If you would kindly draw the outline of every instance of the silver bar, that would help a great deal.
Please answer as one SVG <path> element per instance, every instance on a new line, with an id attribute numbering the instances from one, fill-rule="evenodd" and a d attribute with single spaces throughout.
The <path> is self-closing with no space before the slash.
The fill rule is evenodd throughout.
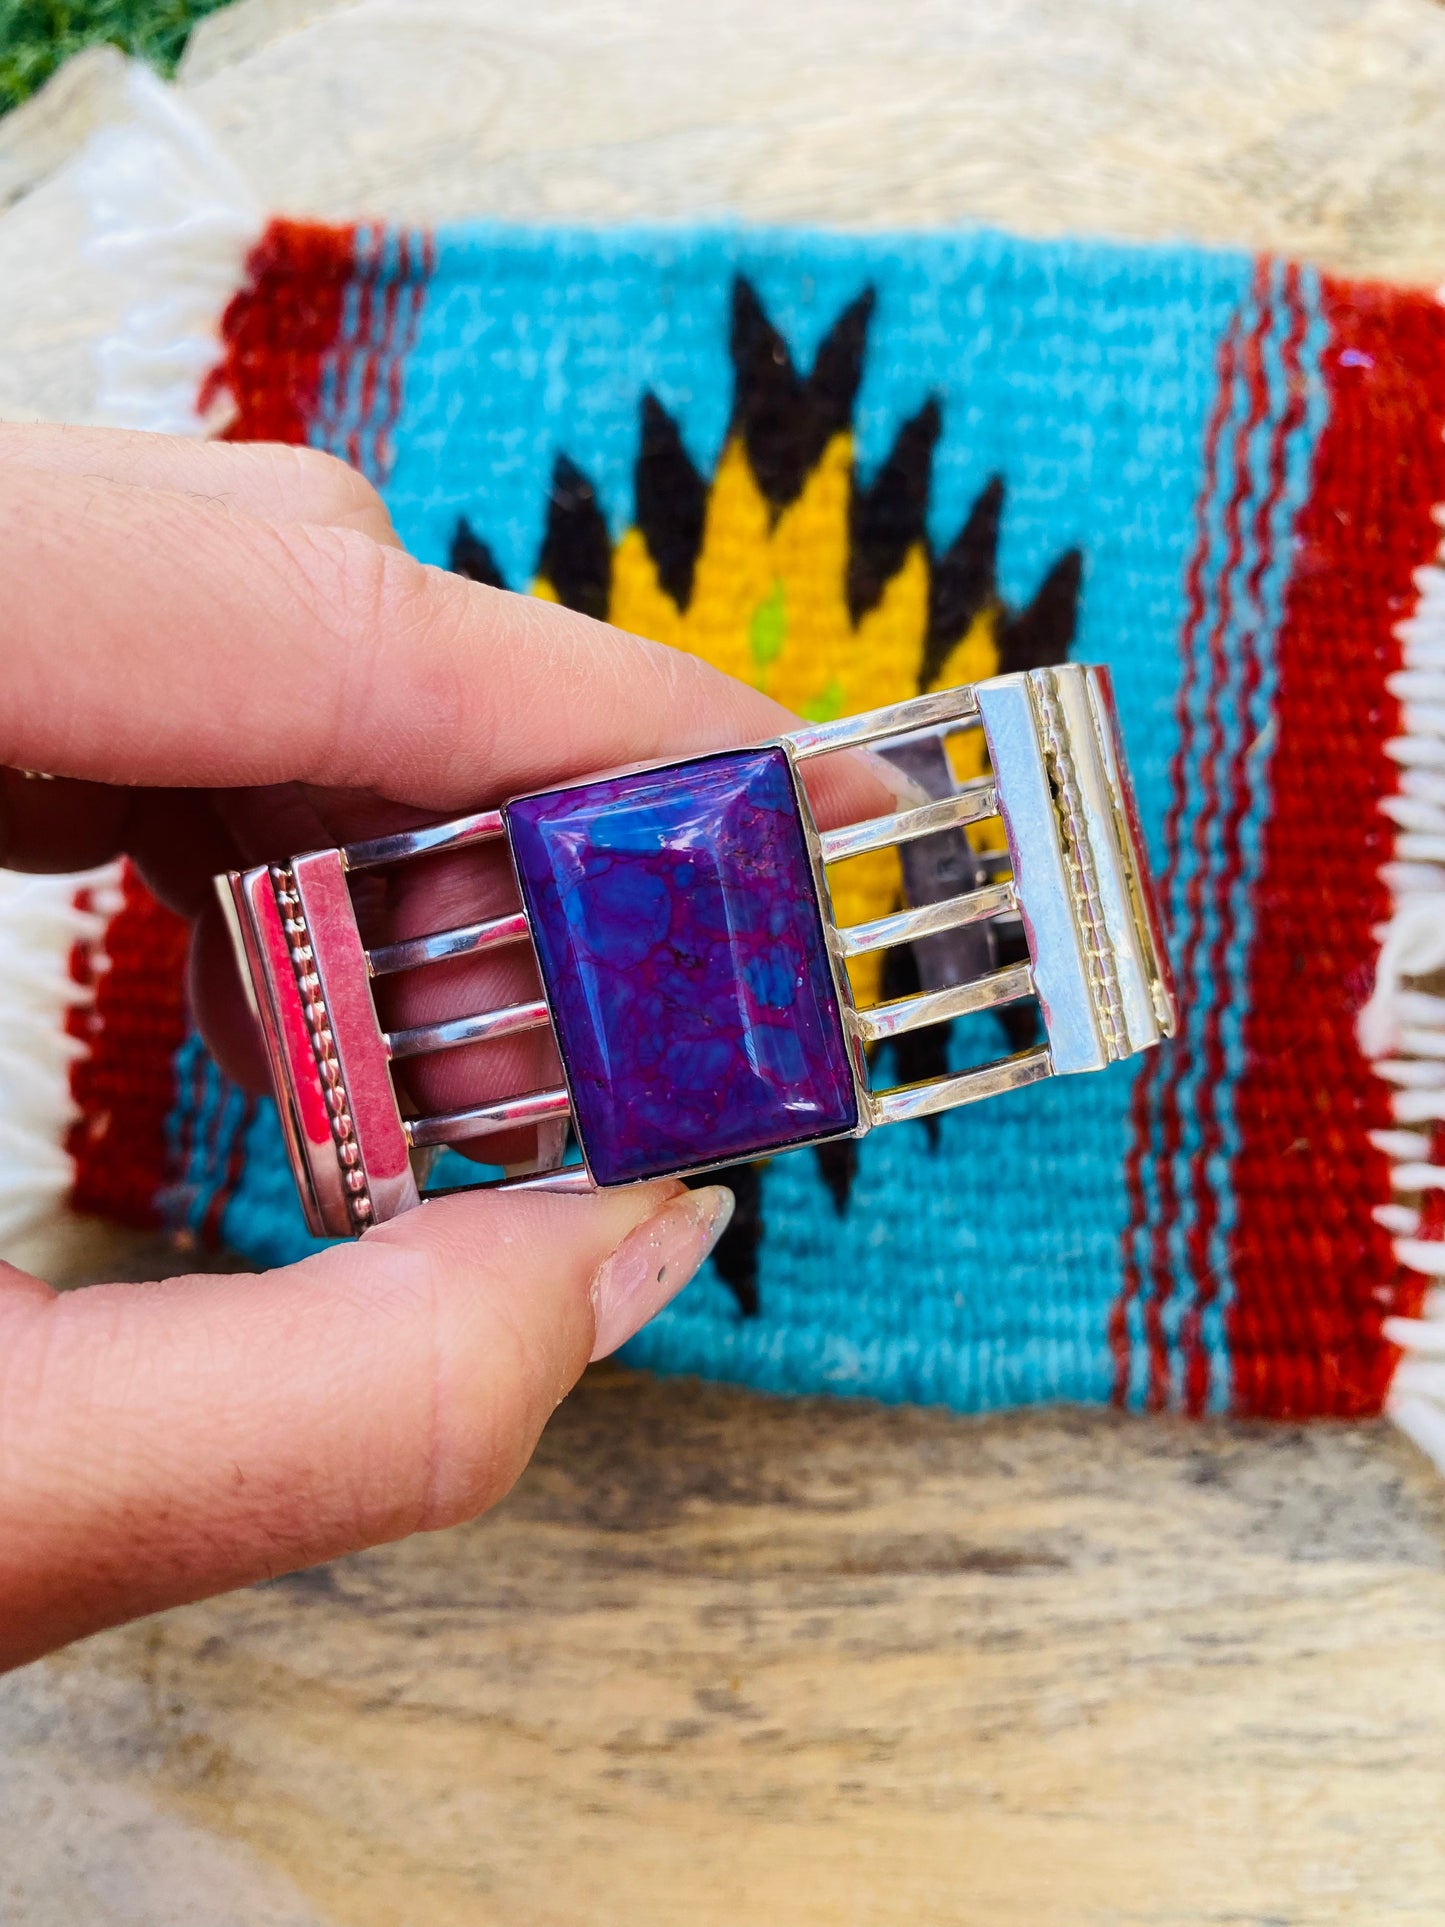
<path id="1" fill-rule="evenodd" d="M 876 1126 L 925 1117 L 960 1105 L 984 1099 L 1040 1081 L 1053 1073 L 1047 1046 L 1037 1046 L 1032 1049 L 979 1068 L 871 1095 L 872 1124 Z"/>
<path id="2" fill-rule="evenodd" d="M 999 795 L 1017 892 L 1056 1075 L 1104 1068 L 1111 1059 L 1096 1014 L 1087 953 L 1064 843 L 1069 826 L 1061 817 L 1055 781 L 1043 743 L 1031 680 L 1027 672 L 1016 672 L 987 681 L 979 690 L 984 728 Z"/>
<path id="3" fill-rule="evenodd" d="M 349 1197 L 358 1195 L 352 1174 L 362 1174 L 369 1208 L 347 1214 L 358 1223 L 382 1222 L 415 1205 L 418 1193 L 388 1059 L 389 1054 L 372 994 L 355 908 L 340 852 L 334 848 L 302 854 L 291 861 L 291 891 L 278 892 L 278 908 L 286 895 L 295 900 L 284 925 L 290 940 L 311 1043 L 327 1089 L 326 1105 L 341 1127 L 334 1126 L 342 1185 Z M 350 1142 L 360 1163 L 350 1164 L 343 1146 Z"/>
<path id="4" fill-rule="evenodd" d="M 506 1180 L 507 1191 L 529 1190 L 553 1193 L 592 1193 L 598 1188 L 584 1165 L 561 1166 L 555 1170 L 534 1173 Z"/>
<path id="5" fill-rule="evenodd" d="M 859 1028 L 866 1043 L 879 1042 L 907 1032 L 1014 1001 L 1035 993 L 1031 966 L 1020 963 L 997 971 L 976 981 L 885 1003 L 857 1013 Z"/>
<path id="6" fill-rule="evenodd" d="M 1176 1017 L 1172 984 L 1148 881 L 1148 857 L 1120 737 L 1109 671 L 1104 667 L 1066 665 L 1029 674 L 1042 724 L 1056 736 L 1061 805 L 1072 818 L 1076 880 L 1093 929 L 1091 978 L 1101 1025 L 1112 1056 L 1122 1057 L 1155 1045 L 1173 1030 Z"/>
<path id="7" fill-rule="evenodd" d="M 865 954 L 972 924 L 1016 909 L 1016 897 L 1011 882 L 1005 882 L 838 930 L 842 954 L 847 957 Z"/>
<path id="8" fill-rule="evenodd" d="M 481 1014 L 389 1033 L 385 1039 L 391 1059 L 400 1059 L 485 1041 L 546 1026 L 550 1019 L 545 1001 L 537 1000 Z"/>
<path id="9" fill-rule="evenodd" d="M 371 976 L 381 976 L 443 960 L 473 955 L 501 945 L 522 940 L 530 934 L 526 913 L 518 911 L 505 916 L 379 947 L 366 953 Z"/>
<path id="10" fill-rule="evenodd" d="M 592 1194 L 597 1188 L 584 1165 L 566 1165 L 550 1171 L 533 1173 L 522 1176 L 489 1180 L 477 1184 L 422 1190 L 421 1197 L 425 1199 L 447 1196 L 455 1192 L 505 1190 L 510 1193 L 521 1190 L 569 1194 Z"/>
<path id="11" fill-rule="evenodd" d="M 500 1100 L 484 1105 L 418 1119 L 404 1119 L 404 1128 L 411 1144 L 415 1147 L 463 1142 L 475 1137 L 510 1128 L 524 1126 L 555 1117 L 570 1115 L 570 1099 L 566 1087 L 555 1087 L 522 1096 Z"/>
<path id="12" fill-rule="evenodd" d="M 882 709 L 790 732 L 788 739 L 794 759 L 801 760 L 845 748 L 858 747 L 893 736 L 975 720 L 979 710 L 972 685 L 919 697 Z"/>
<path id="13" fill-rule="evenodd" d="M 341 853 L 347 871 L 360 870 L 497 838 L 504 834 L 502 812 L 493 810 L 477 813 L 432 826 L 344 846 Z"/>
<path id="14" fill-rule="evenodd" d="M 823 862 L 829 863 L 901 842 L 956 828 L 997 814 L 995 787 L 992 779 L 979 779 L 961 788 L 955 796 L 904 811 L 821 833 L 819 839 Z"/>

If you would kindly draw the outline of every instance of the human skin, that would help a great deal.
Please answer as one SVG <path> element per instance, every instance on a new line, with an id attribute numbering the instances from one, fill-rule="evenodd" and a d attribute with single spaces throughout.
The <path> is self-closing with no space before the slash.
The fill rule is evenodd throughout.
<path id="1" fill-rule="evenodd" d="M 80 870 L 127 851 L 159 897 L 193 923 L 191 993 L 203 1030 L 228 1069 L 259 1089 L 262 1064 L 210 889 L 216 871 L 493 804 L 510 793 L 636 761 L 685 755 L 773 736 L 792 721 L 774 703 L 697 662 L 557 607 L 491 590 L 414 562 L 400 550 L 381 501 L 362 478 L 329 457 L 296 448 L 193 443 L 103 431 L 0 427 L 0 866 L 31 871 Z M 285 1270 L 56 1291 L 0 1263 L 0 1667 L 17 1665 L 105 1625 L 480 1513 L 506 1492 L 583 1366 L 620 1345 L 691 1276 L 728 1220 L 729 1194 L 662 1181 L 584 1198 L 486 1194 L 447 1196 Z M 508 908 L 512 881 L 496 851 L 421 865 L 386 909 L 394 937 Z M 416 1024 L 525 996 L 528 968 L 516 951 L 434 968 L 391 989 L 387 1021 Z M 422 1062 L 409 1088 L 429 1110 L 535 1085 L 551 1048 L 535 1034 Z M 870 757 L 827 758 L 809 792 L 825 826 L 894 808 L 898 793 Z"/>

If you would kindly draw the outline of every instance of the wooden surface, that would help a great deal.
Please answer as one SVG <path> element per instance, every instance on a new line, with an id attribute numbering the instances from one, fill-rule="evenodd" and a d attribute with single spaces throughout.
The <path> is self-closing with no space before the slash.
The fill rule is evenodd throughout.
<path id="1" fill-rule="evenodd" d="M 1445 1487 L 1384 1428 L 1230 1429 L 1056 1413 L 970 1423 L 930 1413 L 779 1401 L 601 1370 L 562 1408 L 518 1492 L 489 1522 L 371 1554 L 105 1636 L 0 1684 L 1 1919 L 10 1927 L 110 1924 L 311 1927 L 753 1927 L 1066 1927 L 1434 1923 L 1445 1917 Z"/>
<path id="2" fill-rule="evenodd" d="M 600 1372 L 559 1413 L 523 1486 L 493 1519 L 114 1633 L 0 1682 L 0 1922 L 5 1927 L 825 1927 L 1295 1927 L 1445 1920 L 1445 1490 L 1387 1428 L 1233 1430 L 1060 1414 L 988 1420 L 781 1402 Z M 183 97 L 219 132 L 272 205 L 327 214 L 617 216 L 703 212 L 842 222 L 996 220 L 1034 232 L 1078 228 L 1276 245 L 1346 269 L 1430 280 L 1445 276 L 1445 9 L 1428 0 L 1218 0 L 1190 6 L 1099 0 L 713 0 L 426 1 L 251 0 L 208 23 L 186 63 Z M 98 56 L 0 140 L 0 412 L 87 416 L 95 340 L 113 318 L 105 285 L 77 252 L 83 222 L 63 156 L 120 98 L 116 64 Z"/>
<path id="3" fill-rule="evenodd" d="M 1434 0 L 775 0 L 245 0 L 201 24 L 180 70 L 181 97 L 227 147 L 267 207 L 339 218 L 443 219 L 471 215 L 599 221 L 695 216 L 858 225 L 993 222 L 1029 233 L 1090 232 L 1275 248 L 1345 271 L 1433 284 L 1445 277 L 1445 6 Z M 0 415 L 91 415 L 94 337 L 115 321 L 113 295 L 79 249 L 87 220 L 62 157 L 90 127 L 120 112 L 119 63 L 96 52 L 0 128 Z"/>

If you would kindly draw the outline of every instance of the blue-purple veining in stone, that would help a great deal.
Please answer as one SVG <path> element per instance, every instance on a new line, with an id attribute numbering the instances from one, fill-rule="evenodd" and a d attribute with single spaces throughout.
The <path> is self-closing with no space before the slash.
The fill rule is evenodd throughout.
<path id="1" fill-rule="evenodd" d="M 613 1184 L 767 1152 L 853 1130 L 858 1120 L 857 1099 L 791 774 L 783 751 L 772 749 L 724 754 L 524 798 L 506 808 L 508 832 L 569 1082 L 579 1138 L 596 1182 Z"/>

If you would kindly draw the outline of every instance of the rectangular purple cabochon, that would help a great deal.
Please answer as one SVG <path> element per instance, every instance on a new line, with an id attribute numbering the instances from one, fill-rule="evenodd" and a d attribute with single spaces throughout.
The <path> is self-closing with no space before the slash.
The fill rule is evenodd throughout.
<path id="1" fill-rule="evenodd" d="M 784 751 L 774 749 L 731 753 L 533 796 L 507 806 L 507 828 L 573 1099 L 578 1134 L 595 1180 L 613 1184 L 760 1154 L 854 1129 L 857 1099 L 792 778 Z"/>

